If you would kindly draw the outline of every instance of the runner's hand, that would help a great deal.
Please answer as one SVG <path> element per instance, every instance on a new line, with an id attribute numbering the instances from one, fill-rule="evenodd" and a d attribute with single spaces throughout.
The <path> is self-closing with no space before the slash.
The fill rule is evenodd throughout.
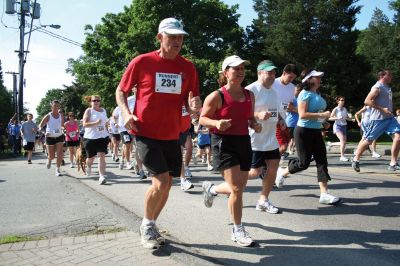
<path id="1" fill-rule="evenodd" d="M 219 131 L 224 131 L 230 127 L 231 127 L 231 123 L 232 119 L 220 119 L 222 120 L 218 120 L 216 127 Z"/>
<path id="2" fill-rule="evenodd" d="M 135 123 L 138 119 L 135 115 L 131 114 L 123 115 L 123 119 L 125 123 L 124 125 L 127 130 L 133 130 L 137 132 L 138 132 L 138 128 L 136 127 Z"/>
<path id="3" fill-rule="evenodd" d="M 258 115 L 258 119 L 262 120 L 266 120 L 270 118 L 272 114 L 271 112 L 267 112 L 263 111 L 265 112 L 259 112 Z"/>
<path id="4" fill-rule="evenodd" d="M 191 90 L 189 93 L 188 101 L 188 105 L 191 110 L 191 111 L 195 112 L 200 110 L 202 104 L 201 100 L 199 96 L 193 97 L 193 93 Z"/>

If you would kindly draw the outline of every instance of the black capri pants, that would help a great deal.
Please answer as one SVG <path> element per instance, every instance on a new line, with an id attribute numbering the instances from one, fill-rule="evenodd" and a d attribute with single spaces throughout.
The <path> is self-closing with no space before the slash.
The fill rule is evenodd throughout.
<path id="1" fill-rule="evenodd" d="M 307 169 L 310 164 L 312 156 L 314 157 L 317 169 L 317 176 L 318 182 L 326 182 L 331 180 L 328 171 L 328 167 L 327 156 L 325 144 L 321 133 L 321 129 L 317 129 L 307 128 L 297 126 L 294 131 L 294 137 L 298 154 L 298 158 L 290 159 L 288 165 L 289 173 L 293 174 Z"/>

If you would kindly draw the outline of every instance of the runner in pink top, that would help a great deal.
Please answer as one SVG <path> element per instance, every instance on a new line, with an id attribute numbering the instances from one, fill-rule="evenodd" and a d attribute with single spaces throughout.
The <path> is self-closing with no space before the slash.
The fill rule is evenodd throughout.
<path id="1" fill-rule="evenodd" d="M 75 164 L 74 158 L 76 153 L 76 148 L 79 144 L 79 126 L 77 121 L 73 112 L 69 112 L 68 115 L 68 121 L 64 123 L 64 127 L 66 132 L 66 145 L 68 148 L 69 152 L 70 164 L 70 168 L 73 168 Z"/>

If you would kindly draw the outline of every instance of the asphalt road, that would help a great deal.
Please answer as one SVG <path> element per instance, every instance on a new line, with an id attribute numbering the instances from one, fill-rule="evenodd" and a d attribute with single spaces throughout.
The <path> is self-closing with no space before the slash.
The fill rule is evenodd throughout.
<path id="1" fill-rule="evenodd" d="M 339 162 L 337 152 L 329 152 L 330 172 L 333 179 L 330 183 L 331 193 L 343 198 L 343 203 L 339 207 L 318 204 L 319 190 L 316 178 L 316 167 L 312 166 L 302 173 L 287 177 L 284 188 L 271 192 L 270 200 L 282 210 L 282 214 L 269 214 L 255 210 L 255 206 L 260 190 L 261 180 L 250 180 L 244 195 L 243 223 L 257 244 L 254 248 L 240 248 L 230 240 L 231 226 L 227 208 L 227 198 L 223 196 L 216 197 L 213 208 L 208 209 L 203 205 L 201 189 L 201 183 L 206 180 L 213 181 L 217 184 L 223 180 L 219 175 L 207 172 L 203 164 L 192 166 L 194 189 L 188 192 L 182 192 L 176 179 L 168 202 L 157 223 L 167 236 L 168 242 L 167 248 L 172 256 L 193 256 L 213 264 L 244 265 L 260 264 L 279 265 L 360 265 L 398 265 L 400 258 L 400 172 L 387 172 L 388 155 L 378 160 L 364 155 L 361 166 L 361 173 L 355 173 L 348 163 Z M 13 179 L 13 166 L 16 162 L 0 162 L 0 185 L 0 198 L 2 205 L 0 212 L 1 221 L 0 236 L 12 230 L 17 233 L 26 232 L 32 229 L 94 217 L 106 213 L 108 218 L 128 227 L 137 225 L 137 220 L 143 213 L 143 196 L 150 181 L 140 181 L 132 171 L 122 170 L 107 157 L 109 183 L 103 186 L 97 185 L 96 170 L 92 177 L 86 177 L 67 167 L 62 168 L 62 172 L 71 176 L 55 177 L 54 170 L 45 170 L 44 159 L 38 160 L 31 166 L 23 165 L 25 183 L 21 185 Z M 78 191 L 90 191 L 91 195 Z M 37 214 L 26 214 L 33 211 Z"/>

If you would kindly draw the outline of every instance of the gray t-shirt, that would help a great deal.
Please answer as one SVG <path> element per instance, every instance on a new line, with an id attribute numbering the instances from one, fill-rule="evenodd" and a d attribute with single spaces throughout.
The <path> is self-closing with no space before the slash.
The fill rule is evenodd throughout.
<path id="1" fill-rule="evenodd" d="M 379 93 L 377 97 L 374 100 L 376 104 L 377 105 L 383 108 L 388 108 L 391 112 L 393 111 L 392 98 L 392 92 L 390 87 L 379 82 L 377 82 L 371 89 L 371 91 L 374 87 L 379 89 Z M 370 120 L 381 120 L 392 117 L 394 115 L 386 114 L 378 109 L 372 108 L 371 107 Z"/>
<path id="2" fill-rule="evenodd" d="M 35 142 L 35 137 L 36 133 L 32 130 L 35 129 L 37 130 L 37 125 L 32 121 L 27 121 L 23 123 L 21 127 L 21 130 L 24 136 L 22 137 L 28 142 Z"/>

